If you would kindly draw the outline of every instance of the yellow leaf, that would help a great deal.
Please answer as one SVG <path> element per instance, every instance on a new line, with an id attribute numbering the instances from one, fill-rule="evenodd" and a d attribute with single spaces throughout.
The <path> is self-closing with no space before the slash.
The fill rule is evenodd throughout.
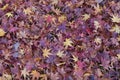
<path id="1" fill-rule="evenodd" d="M 30 15 L 32 12 L 31 8 L 26 8 L 28 9 L 24 9 L 24 13 Z"/>
<path id="2" fill-rule="evenodd" d="M 117 57 L 120 61 L 120 54 L 117 54 Z"/>
<path id="3" fill-rule="evenodd" d="M 101 28 L 101 26 L 99 22 L 98 21 L 94 21 L 94 25 L 96 30 L 99 28 Z"/>
<path id="4" fill-rule="evenodd" d="M 73 59 L 76 63 L 78 61 L 78 57 L 77 57 L 73 55 L 72 54 L 73 58 Z"/>
<path id="5" fill-rule="evenodd" d="M 98 6 L 100 5 L 98 3 L 95 7 L 94 5 L 95 13 L 96 14 L 97 14 L 101 12 L 102 11 L 102 7 Z"/>
<path id="6" fill-rule="evenodd" d="M 13 14 L 10 12 L 9 12 L 5 14 L 8 18 L 11 17 L 13 17 Z"/>
<path id="7" fill-rule="evenodd" d="M 64 15 L 62 15 L 58 17 L 58 20 L 61 24 L 63 22 L 68 18 Z"/>
<path id="8" fill-rule="evenodd" d="M 116 25 L 114 27 L 113 26 L 111 30 L 110 28 L 110 31 L 115 32 L 119 34 L 120 32 L 120 26 Z"/>
<path id="9" fill-rule="evenodd" d="M 66 39 L 64 43 L 63 43 L 66 49 L 67 48 L 70 46 L 71 47 L 73 42 L 69 39 Z"/>
<path id="10" fill-rule="evenodd" d="M 9 74 L 3 74 L 2 76 L 2 80 L 12 80 L 12 76 Z"/>
<path id="11" fill-rule="evenodd" d="M 0 29 L 0 37 L 4 36 L 6 32 L 1 28 Z"/>
<path id="12" fill-rule="evenodd" d="M 86 14 L 82 15 L 83 17 L 82 21 L 83 20 L 85 20 L 85 21 L 89 19 L 90 18 L 90 14 Z"/>
<path id="13" fill-rule="evenodd" d="M 40 73 L 38 71 L 34 70 L 31 72 L 32 78 L 32 80 L 38 80 L 40 77 Z"/>
<path id="14" fill-rule="evenodd" d="M 112 15 L 112 19 L 111 17 L 112 21 L 113 22 L 120 23 L 120 17 L 116 14 Z"/>
<path id="15" fill-rule="evenodd" d="M 9 4 L 7 4 L 0 9 L 5 10 L 7 7 L 8 9 Z"/>
<path id="16" fill-rule="evenodd" d="M 52 55 L 50 52 L 51 49 L 48 49 L 46 48 L 42 50 L 43 52 L 43 57 L 49 57 L 49 55 Z"/>
<path id="17" fill-rule="evenodd" d="M 65 54 L 62 53 L 65 51 L 60 51 L 60 49 L 57 53 L 58 58 L 59 57 L 63 57 Z"/>
<path id="18" fill-rule="evenodd" d="M 21 76 L 23 76 L 25 78 L 30 75 L 29 74 L 29 73 L 26 69 L 25 67 L 22 71 L 21 69 Z"/>
<path id="19" fill-rule="evenodd" d="M 96 39 L 95 37 L 95 43 L 100 44 L 101 44 L 102 41 L 101 40 L 98 36 Z"/>

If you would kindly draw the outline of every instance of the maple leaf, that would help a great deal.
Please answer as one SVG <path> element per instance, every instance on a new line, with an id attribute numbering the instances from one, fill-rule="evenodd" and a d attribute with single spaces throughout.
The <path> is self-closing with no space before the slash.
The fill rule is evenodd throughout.
<path id="1" fill-rule="evenodd" d="M 65 52 L 64 51 L 60 51 L 60 49 L 57 53 L 58 58 L 59 57 L 62 57 L 66 54 L 62 54 Z"/>
<path id="2" fill-rule="evenodd" d="M 73 55 L 72 56 L 74 61 L 77 62 L 78 61 L 78 57 L 77 57 Z"/>
<path id="3" fill-rule="evenodd" d="M 63 43 L 66 49 L 67 48 L 70 46 L 71 48 L 73 41 L 72 43 L 71 39 L 66 39 L 64 43 Z"/>
<path id="4" fill-rule="evenodd" d="M 5 14 L 8 18 L 11 17 L 13 17 L 13 14 L 10 12 L 9 12 Z"/>
<path id="5" fill-rule="evenodd" d="M 21 76 L 23 76 L 25 78 L 30 75 L 29 74 L 29 73 L 26 69 L 25 67 L 22 71 L 21 69 Z"/>
<path id="6" fill-rule="evenodd" d="M 1 28 L 0 29 L 0 37 L 4 36 L 6 32 Z"/>
<path id="7" fill-rule="evenodd" d="M 7 8 L 8 8 L 9 4 L 4 5 L 1 9 L 4 10 Z"/>
<path id="8" fill-rule="evenodd" d="M 96 14 L 97 14 L 101 12 L 102 11 L 102 7 L 98 6 L 100 5 L 98 3 L 95 7 L 94 5 L 95 13 Z"/>
<path id="9" fill-rule="evenodd" d="M 86 14 L 82 15 L 83 17 L 82 21 L 83 20 L 85 20 L 85 21 L 89 19 L 90 18 L 90 14 Z"/>
<path id="10" fill-rule="evenodd" d="M 3 80 L 12 80 L 12 76 L 8 74 L 3 74 L 1 78 Z"/>
<path id="11" fill-rule="evenodd" d="M 58 20 L 61 24 L 63 22 L 68 18 L 64 15 L 62 15 L 58 17 Z"/>
<path id="12" fill-rule="evenodd" d="M 27 15 L 28 14 L 29 16 L 32 12 L 31 8 L 26 8 L 28 9 L 24 9 L 23 12 Z"/>
<path id="13" fill-rule="evenodd" d="M 101 28 L 101 26 L 99 22 L 98 21 L 94 21 L 94 25 L 96 30 L 99 28 Z"/>
<path id="14" fill-rule="evenodd" d="M 98 37 L 96 37 L 94 41 L 95 43 L 100 44 L 101 44 L 102 40 Z"/>
<path id="15" fill-rule="evenodd" d="M 112 22 L 120 23 L 120 18 L 117 14 L 113 14 L 111 20 L 112 18 Z"/>
<path id="16" fill-rule="evenodd" d="M 120 32 L 120 26 L 116 25 L 114 27 L 113 26 L 111 30 L 110 28 L 110 31 L 115 32 L 119 34 Z"/>
<path id="17" fill-rule="evenodd" d="M 31 72 L 32 78 L 32 80 L 38 80 L 40 77 L 40 73 L 38 71 L 34 70 Z"/>
<path id="18" fill-rule="evenodd" d="M 49 55 L 52 55 L 50 52 L 51 49 L 48 49 L 46 48 L 42 50 L 43 52 L 43 57 L 49 57 Z"/>

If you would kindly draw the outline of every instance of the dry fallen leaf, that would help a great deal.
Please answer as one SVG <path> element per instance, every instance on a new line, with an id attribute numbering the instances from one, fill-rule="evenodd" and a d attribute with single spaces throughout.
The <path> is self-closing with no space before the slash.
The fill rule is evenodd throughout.
<path id="1" fill-rule="evenodd" d="M 111 20 L 112 18 L 112 22 L 120 23 L 120 16 L 119 18 L 118 14 L 113 14 Z"/>
<path id="2" fill-rule="evenodd" d="M 120 54 L 117 54 L 117 57 L 120 61 Z"/>
<path id="3" fill-rule="evenodd" d="M 102 10 L 102 6 L 101 8 L 99 4 L 98 3 L 95 7 L 94 5 L 95 13 L 96 14 L 97 14 L 101 12 Z"/>
<path id="4" fill-rule="evenodd" d="M 2 76 L 2 80 L 12 80 L 12 76 L 9 74 L 3 74 Z"/>
<path id="5" fill-rule="evenodd" d="M 64 15 L 62 15 L 58 17 L 58 20 L 61 24 L 63 22 L 68 18 Z"/>
<path id="6" fill-rule="evenodd" d="M 0 37 L 4 36 L 6 32 L 1 28 L 0 29 Z"/>
<path id="7" fill-rule="evenodd" d="M 94 25 L 96 30 L 99 28 L 101 28 L 101 26 L 99 22 L 98 21 L 94 21 Z"/>
<path id="8" fill-rule="evenodd" d="M 73 41 L 72 43 L 71 39 L 66 39 L 63 44 L 64 44 L 65 48 L 68 48 L 70 46 L 71 48 Z"/>
<path id="9" fill-rule="evenodd" d="M 4 10 L 7 8 L 8 8 L 9 4 L 4 5 L 1 9 Z"/>
<path id="10" fill-rule="evenodd" d="M 90 14 L 86 14 L 82 15 L 83 17 L 82 21 L 83 20 L 85 20 L 85 21 L 89 19 L 90 18 Z"/>
<path id="11" fill-rule="evenodd" d="M 30 75 L 29 74 L 29 73 L 26 69 L 25 67 L 22 71 L 21 69 L 21 76 L 23 76 L 25 78 Z"/>
<path id="12" fill-rule="evenodd" d="M 52 55 L 50 52 L 51 49 L 48 49 L 46 48 L 42 50 L 43 52 L 43 57 L 49 57 L 49 55 Z"/>
<path id="13" fill-rule="evenodd" d="M 40 77 L 40 73 L 38 71 L 34 70 L 31 72 L 32 78 L 32 80 L 38 80 Z"/>
<path id="14" fill-rule="evenodd" d="M 23 10 L 24 13 L 29 15 L 33 13 L 31 9 L 32 8 L 28 8 Z"/>
<path id="15" fill-rule="evenodd" d="M 110 29 L 111 32 L 115 32 L 119 34 L 120 32 L 120 26 L 116 25 L 111 28 L 113 29 Z"/>
<path id="16" fill-rule="evenodd" d="M 73 57 L 73 59 L 76 63 L 78 61 L 78 57 L 73 55 L 72 54 Z"/>
<path id="17" fill-rule="evenodd" d="M 62 54 L 65 52 L 64 51 L 60 51 L 60 49 L 57 53 L 58 58 L 59 57 L 62 57 L 66 54 Z"/>
<path id="18" fill-rule="evenodd" d="M 11 17 L 13 17 L 13 14 L 10 12 L 9 12 L 5 14 L 8 18 Z"/>
<path id="19" fill-rule="evenodd" d="M 96 44 L 101 44 L 102 40 L 100 39 L 102 38 L 96 37 L 94 41 Z"/>

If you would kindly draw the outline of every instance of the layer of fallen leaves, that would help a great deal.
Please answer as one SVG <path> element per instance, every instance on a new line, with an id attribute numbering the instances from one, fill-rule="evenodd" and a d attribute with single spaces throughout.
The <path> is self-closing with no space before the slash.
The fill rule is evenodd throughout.
<path id="1" fill-rule="evenodd" d="M 120 0 L 0 0 L 0 80 L 119 80 L 120 78 Z"/>

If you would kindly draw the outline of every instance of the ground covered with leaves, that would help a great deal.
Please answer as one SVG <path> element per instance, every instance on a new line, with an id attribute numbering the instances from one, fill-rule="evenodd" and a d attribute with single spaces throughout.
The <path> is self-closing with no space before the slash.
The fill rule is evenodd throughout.
<path id="1" fill-rule="evenodd" d="M 120 80 L 120 0 L 0 0 L 0 80 Z"/>

